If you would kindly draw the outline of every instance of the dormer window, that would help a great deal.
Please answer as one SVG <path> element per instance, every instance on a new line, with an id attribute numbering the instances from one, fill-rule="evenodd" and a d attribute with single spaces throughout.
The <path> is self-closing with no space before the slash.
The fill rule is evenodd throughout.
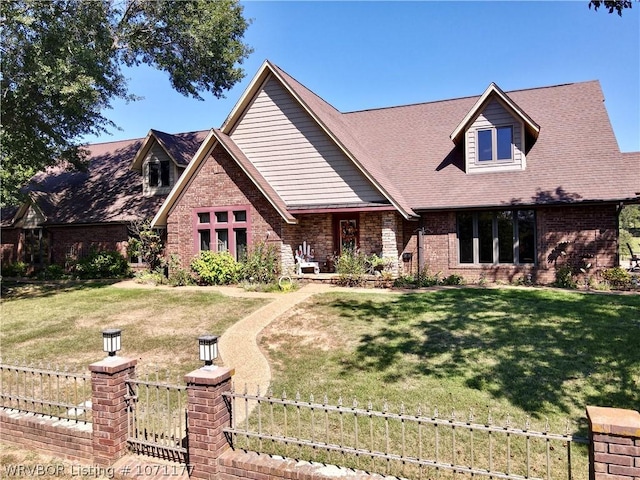
<path id="1" fill-rule="evenodd" d="M 477 130 L 477 162 L 513 161 L 513 126 L 500 126 L 493 128 Z"/>
<path id="2" fill-rule="evenodd" d="M 538 136 L 541 128 L 518 105 L 492 82 L 450 135 L 451 139 L 455 144 L 463 147 L 465 162 L 465 172 L 469 174 L 506 172 L 513 171 L 522 171 L 526 169 L 526 153 Z M 530 143 L 525 146 L 525 141 Z"/>
<path id="3" fill-rule="evenodd" d="M 166 187 L 170 186 L 170 160 L 164 160 L 162 161 L 150 161 L 148 165 L 148 181 L 149 187 Z"/>

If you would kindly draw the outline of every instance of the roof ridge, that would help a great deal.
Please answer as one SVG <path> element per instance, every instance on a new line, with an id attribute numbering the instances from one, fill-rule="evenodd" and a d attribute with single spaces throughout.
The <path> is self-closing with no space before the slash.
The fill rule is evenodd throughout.
<path id="1" fill-rule="evenodd" d="M 410 107 L 426 105 L 472 99 L 481 97 L 482 93 L 475 95 L 471 95 L 430 101 L 407 103 L 409 104 L 392 105 L 380 107 L 369 108 L 344 112 L 340 112 L 344 115 L 362 113 L 393 109 Z M 598 80 L 587 80 L 589 81 L 570 82 L 545 86 L 525 88 L 505 91 L 503 92 L 506 94 L 530 91 L 554 88 L 563 87 L 573 85 L 592 83 L 598 83 Z M 499 87 L 496 82 L 490 82 L 492 83 Z"/>

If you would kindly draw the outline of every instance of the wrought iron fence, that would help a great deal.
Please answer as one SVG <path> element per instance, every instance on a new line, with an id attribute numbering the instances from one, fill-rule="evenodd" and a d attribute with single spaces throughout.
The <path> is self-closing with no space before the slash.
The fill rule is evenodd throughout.
<path id="1" fill-rule="evenodd" d="M 156 372 L 154 380 L 150 380 L 148 374 L 144 380 L 134 379 L 126 380 L 129 392 L 126 398 L 128 405 L 128 442 L 131 450 L 139 454 L 187 464 L 187 457 L 186 386 L 160 382 Z"/>
<path id="2" fill-rule="evenodd" d="M 564 434 L 551 433 L 547 425 L 540 431 L 532 430 L 528 419 L 522 428 L 517 428 L 508 417 L 501 426 L 489 416 L 484 423 L 477 421 L 473 412 L 461 415 L 454 413 L 444 416 L 435 408 L 429 415 L 419 408 L 413 414 L 406 412 L 403 405 L 394 413 L 386 403 L 380 411 L 375 410 L 370 401 L 363 407 L 355 399 L 348 407 L 340 400 L 332 406 L 325 395 L 320 404 L 311 396 L 309 401 L 302 401 L 298 393 L 294 399 L 288 399 L 285 394 L 278 398 L 269 393 L 265 396 L 231 392 L 225 394 L 232 411 L 232 426 L 225 430 L 235 448 L 364 470 L 370 472 L 408 478 L 459 477 L 481 476 L 508 479 L 588 478 L 588 466 L 584 446 L 578 461 L 574 458 L 575 444 L 588 444 L 588 439 L 570 434 L 568 424 Z"/>
<path id="3" fill-rule="evenodd" d="M 0 400 L 3 408 L 11 409 L 86 423 L 91 422 L 92 416 L 91 396 L 92 392 L 90 375 L 82 373 L 73 373 L 54 368 L 37 368 L 25 365 L 21 366 L 5 364 L 0 362 Z"/>

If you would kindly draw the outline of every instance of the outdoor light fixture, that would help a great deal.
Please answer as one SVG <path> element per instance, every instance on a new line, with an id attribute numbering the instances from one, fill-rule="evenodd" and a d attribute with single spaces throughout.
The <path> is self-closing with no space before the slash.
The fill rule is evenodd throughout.
<path id="1" fill-rule="evenodd" d="M 107 352 L 109 357 L 115 356 L 117 351 L 121 349 L 121 329 L 107 329 L 102 332 L 103 336 L 103 351 Z"/>
<path id="2" fill-rule="evenodd" d="M 205 367 L 212 366 L 214 361 L 218 356 L 218 349 L 217 347 L 218 337 L 214 335 L 205 335 L 198 338 L 199 342 L 199 356 L 200 360 L 205 362 Z"/>

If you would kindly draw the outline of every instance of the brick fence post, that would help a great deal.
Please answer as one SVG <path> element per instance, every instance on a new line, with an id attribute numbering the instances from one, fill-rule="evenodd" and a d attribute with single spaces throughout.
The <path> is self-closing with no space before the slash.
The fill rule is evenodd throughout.
<path id="1" fill-rule="evenodd" d="M 586 410 L 589 424 L 589 438 L 590 480 L 631 480 L 640 478 L 640 413 L 632 410 L 588 406 Z"/>
<path id="2" fill-rule="evenodd" d="M 92 364 L 88 367 L 91 373 L 92 389 L 93 431 L 92 441 L 94 462 L 101 466 L 110 466 L 127 453 L 127 406 L 125 397 L 128 393 L 126 380 L 135 376 L 136 360 L 115 356 Z"/>
<path id="3" fill-rule="evenodd" d="M 230 447 L 222 428 L 230 425 L 230 412 L 226 401 L 222 394 L 231 390 L 231 380 L 234 373 L 233 369 L 221 367 L 212 368 L 202 368 L 185 375 L 185 381 L 187 385 L 187 416 L 188 438 L 188 459 L 191 470 L 190 478 L 211 479 L 216 478 L 218 471 L 218 457 Z"/>

